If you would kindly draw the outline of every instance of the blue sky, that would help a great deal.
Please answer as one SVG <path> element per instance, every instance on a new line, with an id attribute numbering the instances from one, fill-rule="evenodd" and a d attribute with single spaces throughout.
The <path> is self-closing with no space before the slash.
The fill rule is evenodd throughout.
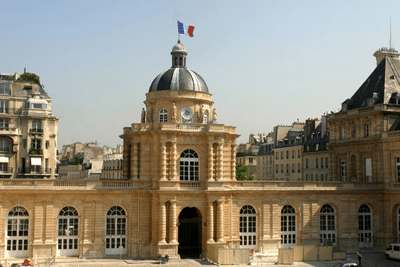
<path id="1" fill-rule="evenodd" d="M 319 117 L 326 112 L 337 111 L 345 99 L 351 97 L 377 65 L 373 53 L 379 48 L 389 46 L 390 16 L 392 17 L 392 45 L 400 50 L 400 22 L 396 14 L 400 9 L 400 1 L 174 1 L 117 1 L 3 1 L 0 11 L 0 72 L 6 73 L 23 72 L 24 68 L 39 75 L 46 90 L 53 100 L 53 114 L 59 117 L 58 147 L 78 141 L 84 142 L 97 141 L 102 145 L 114 146 L 123 142 L 119 137 L 123 128 L 140 121 L 140 113 L 150 84 L 155 76 L 171 66 L 170 50 L 177 41 L 176 20 L 195 26 L 194 37 L 182 36 L 181 40 L 188 51 L 187 66 L 198 73 L 205 79 L 218 111 L 219 123 L 236 126 L 240 136 L 238 142 L 247 142 L 249 133 L 269 133 L 277 124 L 290 124 L 296 120 Z"/>

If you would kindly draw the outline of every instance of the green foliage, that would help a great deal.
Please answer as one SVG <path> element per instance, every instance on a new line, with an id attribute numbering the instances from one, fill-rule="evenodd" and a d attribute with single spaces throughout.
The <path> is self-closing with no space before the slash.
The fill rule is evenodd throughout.
<path id="1" fill-rule="evenodd" d="M 73 164 L 75 165 L 79 165 L 80 164 L 80 160 L 79 156 L 75 156 L 73 160 Z"/>
<path id="2" fill-rule="evenodd" d="M 246 153 L 242 152 L 237 152 L 236 157 L 242 157 L 246 155 Z"/>
<path id="3" fill-rule="evenodd" d="M 31 73 L 25 72 L 27 73 L 23 73 L 20 77 L 21 80 L 26 81 L 31 81 L 39 85 L 40 85 L 40 81 L 39 76 L 35 75 L 37 74 Z"/>
<path id="4" fill-rule="evenodd" d="M 249 168 L 241 163 L 236 163 L 236 179 L 239 180 L 248 180 L 252 181 L 254 180 L 254 176 L 250 173 Z"/>

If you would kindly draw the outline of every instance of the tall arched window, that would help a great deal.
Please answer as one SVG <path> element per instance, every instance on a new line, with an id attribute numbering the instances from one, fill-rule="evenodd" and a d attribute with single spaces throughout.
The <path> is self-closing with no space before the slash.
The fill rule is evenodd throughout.
<path id="1" fill-rule="evenodd" d="M 159 113 L 159 122 L 167 122 L 168 120 L 168 113 L 166 109 L 161 109 Z"/>
<path id="2" fill-rule="evenodd" d="M 282 208 L 281 215 L 281 246 L 284 247 L 288 247 L 296 244 L 296 213 L 295 209 L 291 206 L 290 205 L 286 205 Z"/>
<path id="3" fill-rule="evenodd" d="M 106 251 L 105 251 L 107 255 L 114 255 L 127 254 L 126 239 L 126 214 L 125 210 L 121 207 L 117 206 L 112 206 L 108 211 L 106 215 Z"/>
<path id="4" fill-rule="evenodd" d="M 24 257 L 29 257 L 28 246 L 28 239 L 29 219 L 29 215 L 26 209 L 19 206 L 15 206 L 9 211 L 7 215 L 7 233 L 6 240 L 7 244 L 6 253 L 6 257 L 17 257 L 15 258 Z"/>
<path id="5" fill-rule="evenodd" d="M 335 211 L 331 205 L 327 204 L 324 204 L 320 211 L 320 241 L 321 245 L 325 245 L 328 243 L 332 243 L 332 244 L 335 248 L 337 244 L 336 238 L 337 236 L 336 227 L 336 215 Z"/>
<path id="6" fill-rule="evenodd" d="M 400 242 L 400 209 L 399 207 L 397 214 L 397 230 L 398 240 L 396 241 Z"/>
<path id="7" fill-rule="evenodd" d="M 240 244 L 241 248 L 244 248 L 257 249 L 257 223 L 256 210 L 250 205 L 244 205 L 240 211 Z"/>
<path id="8" fill-rule="evenodd" d="M 362 204 L 364 205 L 361 205 L 358 211 L 359 236 L 359 247 L 363 247 L 364 248 L 369 247 L 373 247 L 372 238 L 372 213 L 370 208 L 368 205 Z"/>
<path id="9" fill-rule="evenodd" d="M 78 247 L 78 213 L 75 208 L 70 206 L 66 206 L 59 211 L 58 218 L 58 249 L 57 254 L 61 256 L 79 256 Z"/>
<path id="10" fill-rule="evenodd" d="M 198 155 L 195 151 L 191 149 L 187 149 L 181 153 L 180 160 L 180 180 L 183 181 L 198 181 L 199 179 L 199 159 Z"/>

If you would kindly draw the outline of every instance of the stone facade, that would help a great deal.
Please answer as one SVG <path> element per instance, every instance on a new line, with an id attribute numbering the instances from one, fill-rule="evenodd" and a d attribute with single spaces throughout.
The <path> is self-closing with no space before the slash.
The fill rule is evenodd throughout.
<path id="1" fill-rule="evenodd" d="M 377 103 L 367 107 L 355 107 L 356 99 L 346 101 L 347 109 L 330 115 L 327 120 L 332 139 L 328 145 L 330 158 L 329 169 L 332 178 L 327 181 L 302 181 L 301 176 L 287 181 L 235 181 L 236 129 L 216 122 L 212 100 L 205 83 L 199 75 L 189 70 L 176 70 L 185 67 L 187 51 L 179 42 L 171 51 L 173 67 L 157 76 L 146 95 L 146 108 L 142 113 L 141 122 L 125 127 L 121 136 L 124 142 L 123 175 L 125 181 L 117 180 L 1 180 L 0 188 L 3 197 L 0 203 L 0 257 L 25 257 L 73 256 L 91 258 L 123 256 L 133 258 L 155 258 L 159 255 L 168 255 L 172 258 L 203 256 L 210 245 L 245 248 L 264 253 L 270 260 L 277 261 L 278 249 L 299 245 L 330 245 L 352 252 L 360 247 L 384 248 L 399 237 L 400 201 L 400 170 L 399 107 L 395 104 Z M 279 148 L 277 161 L 300 161 L 303 144 Z M 344 180 L 337 170 L 343 159 L 347 161 Z M 366 137 L 362 130 L 365 122 L 370 123 L 370 134 Z M 366 158 L 371 158 L 371 170 L 362 166 Z M 345 134 L 341 140 L 342 126 Z M 371 179 L 365 180 L 371 171 Z"/>
<path id="2" fill-rule="evenodd" d="M 40 84 L 38 75 L 26 72 L 21 75 L 2 75 L 0 81 L 0 178 L 25 178 L 29 177 L 51 179 L 56 178 L 56 154 L 58 122 L 58 117 L 52 115 L 51 108 L 52 99 L 49 97 Z"/>

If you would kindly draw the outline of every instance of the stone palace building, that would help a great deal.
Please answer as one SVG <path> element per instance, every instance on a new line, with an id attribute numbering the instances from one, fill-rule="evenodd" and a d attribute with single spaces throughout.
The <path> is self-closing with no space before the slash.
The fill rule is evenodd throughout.
<path id="1" fill-rule="evenodd" d="M 346 250 L 355 250 L 361 247 L 384 248 L 390 243 L 398 240 L 400 233 L 400 109 L 399 101 L 400 83 L 398 53 L 392 49 L 384 49 L 375 53 L 378 65 L 371 75 L 352 97 L 344 102 L 341 111 L 327 116 L 332 140 L 328 143 L 330 179 L 321 181 L 236 181 L 235 176 L 237 129 L 220 123 L 209 89 L 201 76 L 186 67 L 187 51 L 179 41 L 172 49 L 172 66 L 154 78 L 146 95 L 140 121 L 123 128 L 123 174 L 121 180 L 62 180 L 10 177 L 0 180 L 0 258 L 12 257 L 25 258 L 37 255 L 41 257 L 62 256 L 93 258 L 111 257 L 115 255 L 133 258 L 155 258 L 160 254 L 174 258 L 203 256 L 210 246 L 220 246 L 253 249 L 268 255 L 273 260 L 277 259 L 279 249 L 299 245 L 331 245 Z"/>

